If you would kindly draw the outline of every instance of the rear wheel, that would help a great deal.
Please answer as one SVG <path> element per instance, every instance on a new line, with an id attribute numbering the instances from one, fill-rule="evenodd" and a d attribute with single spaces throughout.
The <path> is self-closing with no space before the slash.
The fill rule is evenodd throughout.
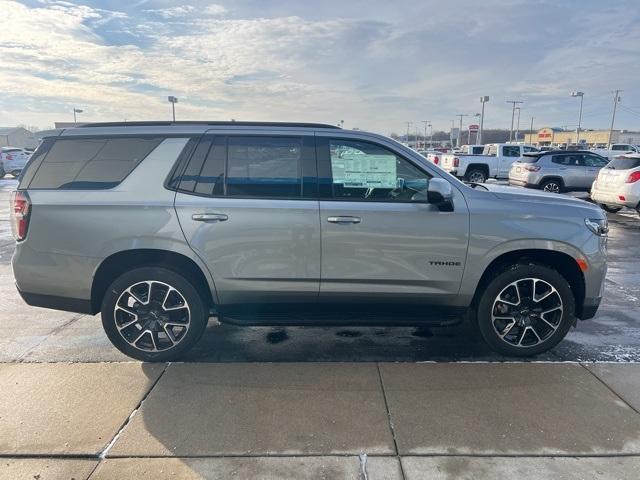
<path id="1" fill-rule="evenodd" d="M 483 170 L 479 169 L 472 169 L 466 173 L 465 178 L 468 182 L 475 183 L 482 183 L 486 182 L 487 178 L 486 174 Z"/>
<path id="2" fill-rule="evenodd" d="M 623 208 L 620 206 L 613 206 L 602 204 L 600 204 L 600 207 L 607 212 L 611 213 L 615 213 L 620 211 Z"/>
<path id="3" fill-rule="evenodd" d="M 478 327 L 485 341 L 496 351 L 502 354 L 513 356 L 530 356 L 539 354 L 552 348 L 564 338 L 574 321 L 575 301 L 570 287 L 565 278 L 553 269 L 535 264 L 516 264 L 496 274 L 483 293 L 477 308 Z"/>
<path id="4" fill-rule="evenodd" d="M 102 321 L 105 332 L 115 347 L 128 356 L 144 361 L 170 361 L 178 358 L 198 341 L 205 330 L 208 318 L 208 308 L 197 288 L 186 278 L 178 273 L 161 267 L 142 267 L 134 269 L 119 276 L 108 288 L 102 303 Z"/>
<path id="5" fill-rule="evenodd" d="M 556 179 L 548 179 L 541 183 L 540 187 L 543 191 L 551 193 L 560 193 L 563 191 L 563 187 L 562 182 Z"/>

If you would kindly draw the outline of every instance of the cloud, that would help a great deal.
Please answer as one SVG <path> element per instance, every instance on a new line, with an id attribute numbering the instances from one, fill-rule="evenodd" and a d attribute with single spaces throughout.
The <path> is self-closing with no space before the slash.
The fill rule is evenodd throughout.
<path id="1" fill-rule="evenodd" d="M 0 41 L 0 124 L 39 123 L 38 119 L 66 115 L 73 104 L 85 109 L 84 120 L 141 119 L 167 118 L 167 94 L 179 96 L 178 118 L 222 119 L 293 120 L 332 122 L 344 117 L 347 125 L 384 132 L 402 130 L 404 121 L 429 118 L 437 128 L 447 129 L 457 113 L 476 113 L 479 95 L 491 95 L 485 126 L 508 126 L 511 111 L 505 100 L 512 96 L 524 99 L 522 117 L 535 116 L 537 124 L 563 125 L 572 122 L 574 103 L 568 92 L 578 89 L 585 91 L 585 119 L 595 128 L 607 123 L 611 88 L 625 88 L 624 103 L 639 110 L 640 98 L 634 83 L 640 73 L 638 15 L 627 1 L 611 7 L 584 0 L 580 11 L 565 4 L 541 5 L 523 1 L 487 0 L 465 15 L 465 3 L 458 0 L 428 3 L 340 2 L 333 0 L 313 5 L 295 1 L 261 2 L 259 12 L 252 2 L 235 2 L 230 12 L 222 4 L 144 2 L 144 10 L 133 6 L 110 11 L 102 1 L 88 6 L 65 1 L 43 1 L 34 8 L 15 1 L 0 0 L 3 17 Z M 628 111 L 619 113 L 620 125 L 638 126 L 638 118 Z"/>

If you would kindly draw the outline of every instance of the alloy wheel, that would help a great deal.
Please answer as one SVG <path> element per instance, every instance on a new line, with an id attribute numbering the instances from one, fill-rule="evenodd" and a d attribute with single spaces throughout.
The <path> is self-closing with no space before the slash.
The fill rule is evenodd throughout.
<path id="1" fill-rule="evenodd" d="M 473 183 L 483 183 L 487 180 L 486 179 L 483 173 L 478 171 L 475 171 L 471 173 L 469 177 L 469 181 Z"/>
<path id="2" fill-rule="evenodd" d="M 560 326 L 563 315 L 563 303 L 559 292 L 549 282 L 536 278 L 524 278 L 511 283 L 502 290 L 493 302 L 491 314 L 491 324 L 500 339 L 509 345 L 523 348 L 535 346 L 543 343 L 551 337 Z"/>
<path id="3" fill-rule="evenodd" d="M 135 283 L 124 290 L 120 295 L 114 307 L 114 317 L 117 330 L 124 340 L 134 348 L 147 352 L 157 352 L 167 350 L 174 347 L 184 339 L 190 326 L 191 314 L 189 306 L 183 294 L 174 287 L 166 283 L 152 280 Z"/>
<path id="4" fill-rule="evenodd" d="M 560 193 L 560 185 L 554 182 L 549 182 L 544 186 L 543 190 L 547 192 L 554 193 Z"/>

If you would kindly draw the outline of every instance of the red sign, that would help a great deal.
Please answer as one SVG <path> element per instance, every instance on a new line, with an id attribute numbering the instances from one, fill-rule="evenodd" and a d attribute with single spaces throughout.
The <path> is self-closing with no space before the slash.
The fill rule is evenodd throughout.
<path id="1" fill-rule="evenodd" d="M 479 131 L 479 125 L 475 124 L 472 124 L 468 126 L 468 130 L 471 132 L 475 132 Z"/>
<path id="2" fill-rule="evenodd" d="M 538 135 L 539 138 L 551 138 L 551 133 L 547 132 L 540 132 Z"/>

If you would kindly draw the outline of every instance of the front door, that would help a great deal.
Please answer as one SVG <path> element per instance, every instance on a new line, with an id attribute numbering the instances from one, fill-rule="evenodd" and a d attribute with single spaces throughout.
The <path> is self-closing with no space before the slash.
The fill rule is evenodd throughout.
<path id="1" fill-rule="evenodd" d="M 442 212 L 434 205 L 412 200 L 415 193 L 426 188 L 431 177 L 424 168 L 394 152 L 391 146 L 339 137 L 317 136 L 318 165 L 321 192 L 320 213 L 322 236 L 322 265 L 320 297 L 324 301 L 342 301 L 369 304 L 447 304 L 457 296 L 465 264 L 469 235 L 468 209 L 459 191 L 455 187 L 454 212 Z"/>
<path id="2" fill-rule="evenodd" d="M 271 303 L 317 301 L 320 273 L 320 230 L 314 141 L 313 136 L 277 135 L 204 135 L 182 175 L 175 201 L 175 208 L 187 241 L 211 271 L 221 306 L 228 311 L 237 307 L 261 309 L 263 305 Z"/>

